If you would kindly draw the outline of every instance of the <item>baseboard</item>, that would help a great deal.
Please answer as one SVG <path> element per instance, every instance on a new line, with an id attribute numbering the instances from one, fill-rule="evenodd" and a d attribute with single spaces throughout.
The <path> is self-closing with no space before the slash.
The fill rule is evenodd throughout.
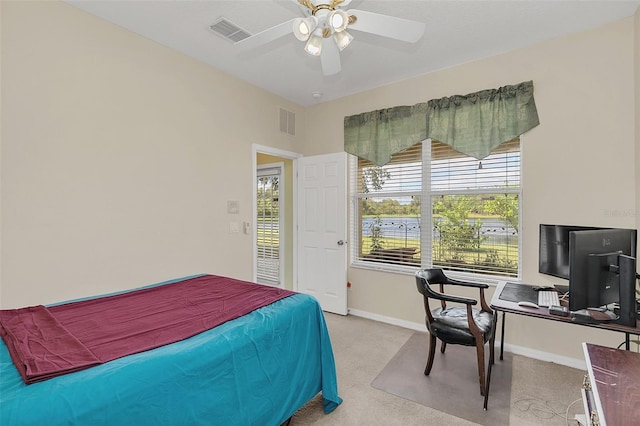
<path id="1" fill-rule="evenodd" d="M 581 370 L 586 370 L 586 364 L 584 359 L 577 359 L 563 356 L 552 353 L 536 350 L 526 347 L 508 344 L 505 344 L 504 349 L 507 352 L 547 362 L 550 362 Z M 499 342 L 498 342 L 497 347 L 499 347 Z"/>
<path id="2" fill-rule="evenodd" d="M 348 308 L 348 314 L 368 319 L 409 329 L 417 331 L 426 331 L 426 327 L 425 324 L 416 323 L 395 318 L 372 313 L 364 311 Z"/>
<path id="3" fill-rule="evenodd" d="M 510 352 L 514 354 L 524 356 L 546 362 L 550 362 L 565 366 L 582 370 L 586 370 L 586 365 L 584 359 L 577 359 L 563 356 L 516 345 L 505 344 L 504 349 L 506 352 Z M 381 315 L 354 309 L 348 309 L 348 314 L 384 323 L 422 332 L 426 332 L 426 326 L 422 324 Z M 499 351 L 500 345 L 499 341 L 496 341 L 496 351 Z"/>

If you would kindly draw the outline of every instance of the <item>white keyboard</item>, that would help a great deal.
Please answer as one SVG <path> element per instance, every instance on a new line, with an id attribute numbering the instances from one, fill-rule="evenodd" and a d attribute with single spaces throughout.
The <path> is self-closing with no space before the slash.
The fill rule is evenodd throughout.
<path id="1" fill-rule="evenodd" d="M 559 306 L 560 304 L 559 297 L 557 292 L 552 290 L 542 290 L 537 292 L 538 294 L 538 300 L 537 305 L 543 307 L 548 307 L 554 305 Z"/>

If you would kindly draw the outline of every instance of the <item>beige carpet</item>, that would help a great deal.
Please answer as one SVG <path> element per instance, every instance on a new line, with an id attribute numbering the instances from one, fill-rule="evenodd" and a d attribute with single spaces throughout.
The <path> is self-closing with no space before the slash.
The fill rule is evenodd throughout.
<path id="1" fill-rule="evenodd" d="M 290 426 L 426 426 L 436 425 L 459 426 L 472 426 L 478 424 L 460 417 L 457 409 L 453 415 L 375 388 L 370 385 L 416 331 L 350 315 L 344 316 L 325 313 L 337 365 L 339 394 L 345 400 L 335 411 L 327 415 L 323 413 L 321 393 L 314 398 L 294 415 Z M 525 357 L 504 353 L 511 358 L 512 366 L 511 398 L 500 398 L 496 374 L 492 379 L 489 403 L 489 412 L 504 404 L 510 403 L 510 416 L 507 422 L 496 423 L 496 426 L 574 426 L 573 415 L 583 409 L 579 400 L 583 371 Z M 482 412 L 483 399 L 477 392 L 465 403 Z M 417 362 L 418 376 L 422 376 L 426 357 L 426 351 Z M 433 371 L 442 366 L 442 354 L 437 350 Z M 454 398 L 456 394 L 447 392 L 448 397 Z M 501 361 L 496 359 L 495 372 Z M 448 357 L 452 346 L 446 349 Z"/>
<path id="2" fill-rule="evenodd" d="M 510 354 L 505 354 L 505 359 L 494 364 L 492 374 L 488 411 L 482 410 L 483 398 L 480 394 L 475 348 L 456 345 L 448 345 L 445 354 L 440 353 L 439 344 L 435 355 L 433 368 L 429 376 L 423 374 L 428 352 L 428 334 L 415 332 L 408 340 L 374 380 L 371 385 L 375 388 L 481 425 L 504 425 L 509 423 L 512 358 Z"/>

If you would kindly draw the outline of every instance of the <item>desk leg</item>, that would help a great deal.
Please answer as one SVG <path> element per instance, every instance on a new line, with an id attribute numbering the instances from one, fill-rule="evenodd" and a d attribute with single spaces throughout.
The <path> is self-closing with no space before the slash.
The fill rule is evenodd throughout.
<path id="1" fill-rule="evenodd" d="M 625 348 L 628 352 L 630 349 L 630 333 L 626 332 L 625 333 Z"/>
<path id="2" fill-rule="evenodd" d="M 504 344 L 505 324 L 505 322 L 506 312 L 503 312 L 501 327 L 501 343 L 500 354 L 500 358 L 501 362 L 503 360 Z"/>

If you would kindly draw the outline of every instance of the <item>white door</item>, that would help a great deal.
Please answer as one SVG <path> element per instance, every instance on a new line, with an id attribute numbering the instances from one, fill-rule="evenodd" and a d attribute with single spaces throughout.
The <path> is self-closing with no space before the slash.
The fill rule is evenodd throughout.
<path id="1" fill-rule="evenodd" d="M 346 204 L 346 153 L 336 153 L 318 156 L 299 158 L 298 202 L 298 291 L 316 296 L 324 311 L 345 315 L 347 311 L 347 266 L 346 221 L 347 217 Z"/>

